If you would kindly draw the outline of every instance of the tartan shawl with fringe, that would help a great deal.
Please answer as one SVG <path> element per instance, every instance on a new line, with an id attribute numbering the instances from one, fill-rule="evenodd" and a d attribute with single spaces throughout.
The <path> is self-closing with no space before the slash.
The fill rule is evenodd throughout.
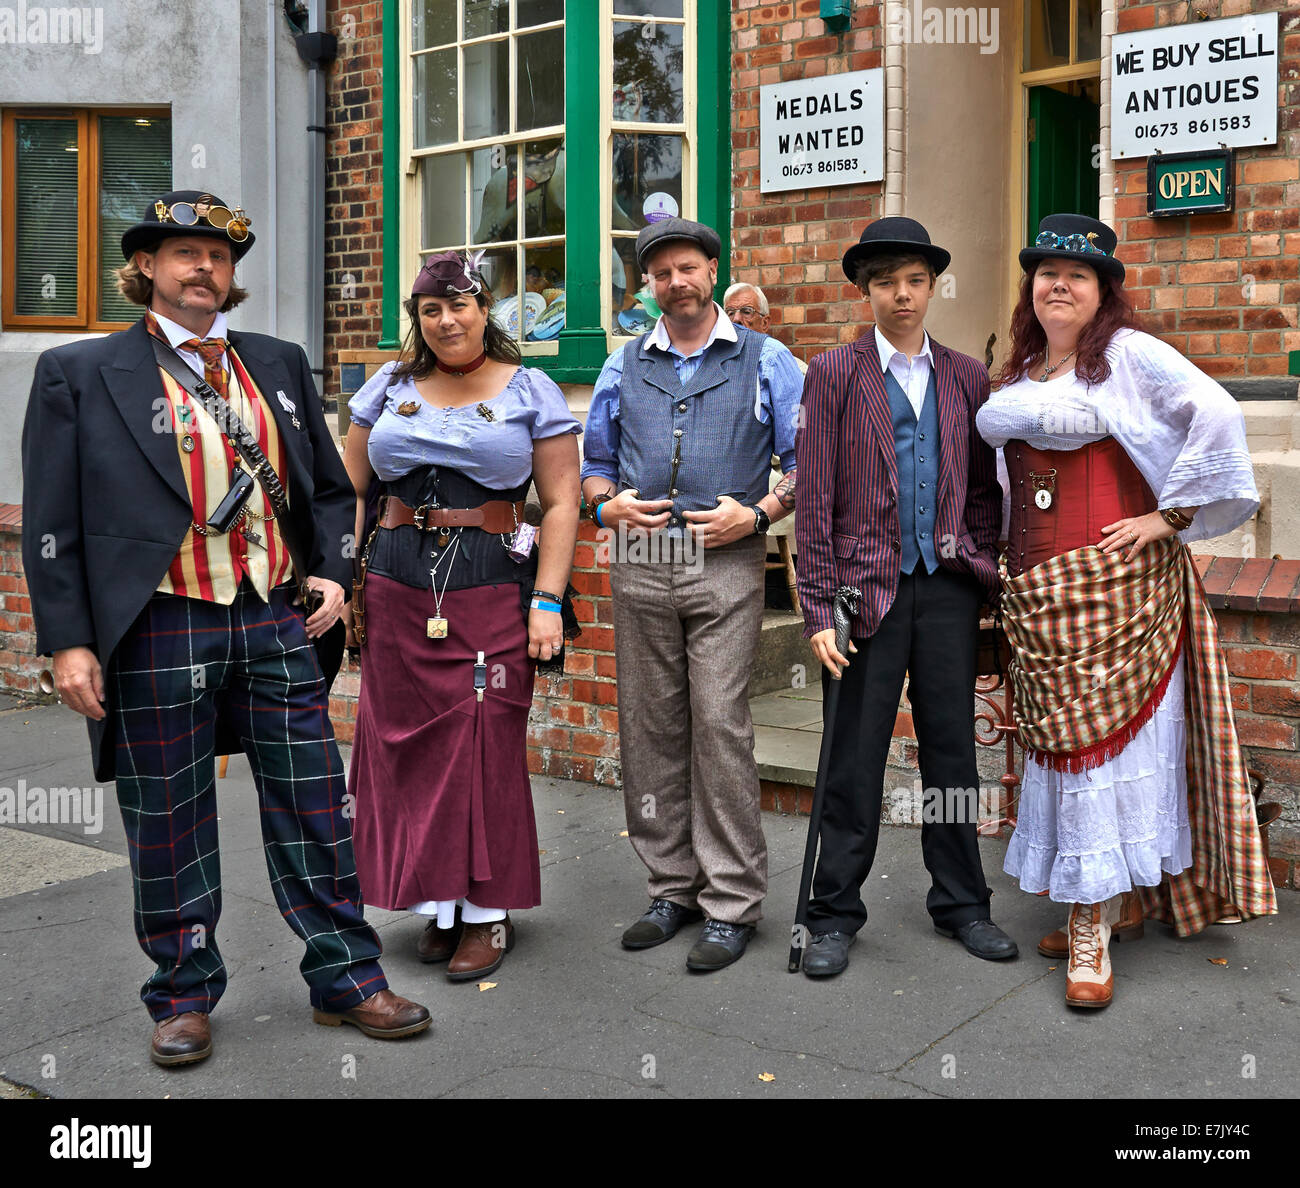
<path id="1" fill-rule="evenodd" d="M 1114 758 L 1152 716 L 1163 697 L 1180 651 L 1186 648 L 1186 766 L 1193 859 L 1190 869 L 1154 888 L 1140 888 L 1148 915 L 1173 925 L 1181 936 L 1195 933 L 1234 910 L 1244 917 L 1276 913 L 1275 894 L 1263 853 L 1250 786 L 1233 719 L 1226 666 L 1199 575 L 1185 545 L 1175 537 L 1149 544 L 1130 563 L 1091 545 L 1053 557 L 1006 581 L 1001 610 L 1013 654 L 1010 670 L 1018 735 L 1026 750 L 1057 770 L 1084 771 Z"/>

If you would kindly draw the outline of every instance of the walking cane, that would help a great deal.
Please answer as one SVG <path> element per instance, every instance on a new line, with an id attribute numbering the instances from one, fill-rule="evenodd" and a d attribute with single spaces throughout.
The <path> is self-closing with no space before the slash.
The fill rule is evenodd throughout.
<path id="1" fill-rule="evenodd" d="M 818 845 L 828 764 L 831 752 L 833 731 L 840 687 L 839 678 L 832 678 L 824 703 L 822 740 L 809 824 L 803 866 L 788 964 L 788 972 L 799 972 L 808 934 L 806 918 Z M 840 586 L 834 595 L 833 610 L 836 650 L 843 656 L 848 656 L 851 624 L 859 609 L 861 594 L 856 587 Z"/>

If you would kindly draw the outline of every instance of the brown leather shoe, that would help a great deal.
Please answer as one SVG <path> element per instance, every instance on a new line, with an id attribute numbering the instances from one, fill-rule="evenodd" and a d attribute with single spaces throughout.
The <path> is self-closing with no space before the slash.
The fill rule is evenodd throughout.
<path id="1" fill-rule="evenodd" d="M 429 922 L 417 941 L 416 951 L 418 959 L 425 963 L 440 963 L 448 960 L 455 952 L 460 940 L 463 926 L 459 921 L 450 929 L 439 929 L 435 920 Z"/>
<path id="2" fill-rule="evenodd" d="M 150 1046 L 150 1058 L 157 1066 L 170 1067 L 200 1061 L 208 1057 L 212 1051 L 209 1015 L 203 1012 L 185 1012 L 156 1022 Z"/>
<path id="3" fill-rule="evenodd" d="M 1144 918 L 1142 900 L 1136 891 L 1123 893 L 1120 918 L 1111 934 L 1110 941 L 1116 943 L 1125 940 L 1139 940 L 1144 934 Z M 1067 929 L 1059 929 L 1044 936 L 1039 942 L 1037 947 L 1039 954 L 1052 959 L 1063 960 L 1069 955 Z"/>
<path id="4" fill-rule="evenodd" d="M 446 976 L 449 981 L 467 981 L 488 975 L 500 966 L 506 954 L 513 948 L 515 939 L 512 925 L 508 917 L 504 920 L 475 924 L 465 924 L 460 942 L 450 962 Z"/>
<path id="5" fill-rule="evenodd" d="M 413 1035 L 428 1029 L 432 1022 L 427 1008 L 398 996 L 387 988 L 369 997 L 347 1011 L 336 1013 L 313 1008 L 313 1021 L 326 1026 L 339 1026 L 345 1022 L 352 1024 L 369 1036 L 381 1039 L 395 1039 Z"/>

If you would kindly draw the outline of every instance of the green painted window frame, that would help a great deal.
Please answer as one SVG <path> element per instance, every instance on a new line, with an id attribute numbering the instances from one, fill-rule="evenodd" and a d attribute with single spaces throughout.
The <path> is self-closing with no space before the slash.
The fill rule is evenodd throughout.
<path id="1" fill-rule="evenodd" d="M 560 383 L 594 383 L 608 354 L 607 335 L 601 324 L 601 261 L 604 248 L 600 208 L 600 71 L 565 70 L 565 136 L 568 174 L 566 212 L 566 327 L 558 337 L 558 354 L 527 357 L 526 362 L 543 370 Z M 717 292 L 724 292 L 730 277 L 730 4 L 725 0 L 697 0 L 697 137 L 696 186 L 698 219 L 716 228 L 722 240 Z M 385 120 L 383 136 L 383 266 L 385 278 L 401 277 L 401 210 L 402 176 L 400 119 Z M 404 113 L 401 88 L 400 21 L 404 19 L 405 0 L 383 0 L 383 111 Z M 601 34 L 597 6 L 583 3 L 565 21 L 565 63 L 599 61 Z M 402 284 L 386 289 L 382 301 L 380 350 L 400 347 Z"/>

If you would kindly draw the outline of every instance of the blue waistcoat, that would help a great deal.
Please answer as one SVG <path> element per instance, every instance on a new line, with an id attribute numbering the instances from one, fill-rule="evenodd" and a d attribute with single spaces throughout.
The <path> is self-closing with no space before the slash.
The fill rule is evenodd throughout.
<path id="1" fill-rule="evenodd" d="M 939 465 L 939 432 L 935 375 L 932 366 L 919 418 L 915 413 L 903 388 L 888 370 L 884 373 L 884 384 L 890 400 L 898 474 L 898 507 L 901 542 L 901 573 L 911 574 L 919 561 L 924 561 L 925 573 L 933 573 L 938 566 L 934 540 L 938 493 Z"/>
<path id="2" fill-rule="evenodd" d="M 619 402 L 619 489 L 636 488 L 643 500 L 673 499 L 671 534 L 682 531 L 681 513 L 716 508 L 718 494 L 729 494 L 751 507 L 767 494 L 775 426 L 757 420 L 758 367 L 764 336 L 737 326 L 738 342 L 714 341 L 696 372 L 684 386 L 679 380 L 670 355 L 657 349 L 645 350 L 637 339 L 626 346 Z M 674 480 L 673 459 L 678 459 Z"/>

